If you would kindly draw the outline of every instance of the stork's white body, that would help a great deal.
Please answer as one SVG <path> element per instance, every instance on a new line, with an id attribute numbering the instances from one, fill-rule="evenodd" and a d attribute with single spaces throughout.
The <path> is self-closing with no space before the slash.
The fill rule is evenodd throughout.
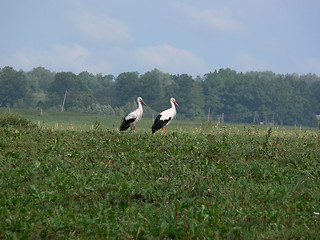
<path id="1" fill-rule="evenodd" d="M 141 102 L 145 104 L 147 106 L 144 102 L 141 97 L 138 97 L 137 100 L 138 104 L 138 108 L 124 117 L 122 123 L 120 127 L 120 131 L 124 131 L 127 130 L 131 125 L 131 131 L 135 132 L 135 127 L 137 123 L 141 120 L 143 113 L 143 108 Z"/>
<path id="2" fill-rule="evenodd" d="M 171 108 L 168 109 L 161 112 L 156 118 L 152 127 L 152 133 L 154 133 L 161 128 L 162 130 L 165 125 L 165 133 L 167 133 L 167 126 L 172 120 L 176 115 L 176 110 L 175 103 L 179 108 L 179 106 L 174 98 L 170 98 Z"/>
<path id="3" fill-rule="evenodd" d="M 128 121 L 132 120 L 133 119 L 135 120 L 132 123 L 132 125 L 134 125 L 140 121 L 142 117 L 143 113 L 143 108 L 141 102 L 138 102 L 138 106 L 139 105 L 137 109 L 130 113 L 126 116 L 125 115 L 125 120 Z"/>
<path id="4" fill-rule="evenodd" d="M 167 124 L 165 125 L 168 125 L 176 115 L 176 108 L 173 102 L 171 102 L 171 108 L 168 109 L 163 111 L 158 115 L 162 116 L 160 118 L 161 121 L 165 121 L 168 120 Z"/>

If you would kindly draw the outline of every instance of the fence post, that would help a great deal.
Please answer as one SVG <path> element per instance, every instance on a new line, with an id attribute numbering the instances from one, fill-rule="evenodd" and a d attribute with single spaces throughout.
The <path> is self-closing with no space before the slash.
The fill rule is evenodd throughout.
<path id="1" fill-rule="evenodd" d="M 318 128 L 320 131 L 320 115 L 315 115 L 318 121 Z"/>
<path id="2" fill-rule="evenodd" d="M 64 107 L 66 99 L 67 94 L 67 90 L 66 89 L 64 96 L 63 103 L 61 108 L 61 112 L 65 111 L 64 110 Z"/>

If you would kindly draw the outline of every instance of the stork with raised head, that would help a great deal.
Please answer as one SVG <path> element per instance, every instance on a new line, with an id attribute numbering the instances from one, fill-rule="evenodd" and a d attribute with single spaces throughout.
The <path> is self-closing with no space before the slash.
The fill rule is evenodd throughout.
<path id="1" fill-rule="evenodd" d="M 152 133 L 155 133 L 157 130 L 162 129 L 163 132 L 163 127 L 165 127 L 165 135 L 167 132 L 167 126 L 172 120 L 176 115 L 176 109 L 175 105 L 179 106 L 174 97 L 170 98 L 171 108 L 161 112 L 156 118 L 153 124 L 152 129 Z"/>
<path id="2" fill-rule="evenodd" d="M 143 103 L 146 107 L 147 105 L 140 96 L 137 99 L 138 104 L 138 108 L 124 117 L 120 126 L 120 131 L 124 131 L 128 129 L 131 125 L 131 133 L 136 131 L 135 130 L 136 124 L 141 120 L 143 113 L 143 108 L 141 103 Z"/>

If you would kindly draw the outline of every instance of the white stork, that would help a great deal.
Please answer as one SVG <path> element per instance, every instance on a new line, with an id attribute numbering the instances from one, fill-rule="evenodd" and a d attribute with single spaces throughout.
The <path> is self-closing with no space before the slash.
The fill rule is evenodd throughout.
<path id="1" fill-rule="evenodd" d="M 172 97 L 170 100 L 171 106 L 171 108 L 161 112 L 156 118 L 152 127 L 152 133 L 154 133 L 161 128 L 163 132 L 163 128 L 165 125 L 165 135 L 167 132 L 167 126 L 172 120 L 176 115 L 176 111 L 175 104 L 179 107 L 178 103 L 176 102 L 175 98 Z"/>
<path id="2" fill-rule="evenodd" d="M 141 120 L 143 113 L 143 108 L 141 102 L 146 106 L 148 106 L 147 105 L 140 96 L 137 99 L 138 104 L 138 108 L 124 117 L 120 126 L 120 131 L 124 131 L 128 129 L 131 125 L 131 133 L 134 132 L 135 132 L 135 127 L 137 123 Z"/>

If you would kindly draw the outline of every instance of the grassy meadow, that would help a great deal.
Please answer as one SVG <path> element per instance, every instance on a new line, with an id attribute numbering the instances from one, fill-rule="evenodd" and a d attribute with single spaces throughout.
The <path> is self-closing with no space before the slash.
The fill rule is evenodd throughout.
<path id="1" fill-rule="evenodd" d="M 320 132 L 316 129 L 274 127 L 270 126 L 238 125 L 183 121 L 175 119 L 168 128 L 168 135 L 151 134 L 152 119 L 142 119 L 135 134 L 117 132 L 122 118 L 109 116 L 62 113 L 44 113 L 41 117 L 37 111 L 17 111 L 20 115 L 5 113 L 2 108 L 0 118 L 0 239 L 215 239 L 319 239 L 320 233 Z"/>

